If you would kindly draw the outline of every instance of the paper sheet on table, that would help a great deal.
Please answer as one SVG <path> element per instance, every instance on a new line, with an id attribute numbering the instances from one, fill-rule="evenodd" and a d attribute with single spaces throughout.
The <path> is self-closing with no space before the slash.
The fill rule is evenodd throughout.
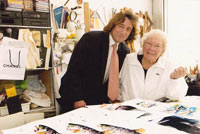
<path id="1" fill-rule="evenodd" d="M 135 99 L 133 100 L 127 101 L 121 104 L 124 105 L 128 105 L 136 107 L 138 109 L 143 110 L 147 112 L 153 113 L 157 112 L 157 113 L 165 111 L 169 105 L 170 104 L 160 102 L 147 100 L 139 99 Z"/>
<path id="2" fill-rule="evenodd" d="M 53 117 L 42 120 L 37 121 L 30 123 L 27 124 L 17 128 L 7 130 L 3 130 L 3 134 L 35 134 L 34 130 L 36 129 L 35 126 L 44 125 L 49 127 L 55 130 L 60 133 L 70 133 L 67 129 L 68 123 L 73 123 L 87 126 L 97 130 L 101 130 L 101 128 L 99 128 L 100 124 L 105 124 L 117 126 L 131 129 L 144 128 L 146 134 L 160 134 L 161 131 L 162 133 L 163 134 L 167 134 L 171 133 L 176 134 L 186 134 L 174 128 L 165 126 L 158 125 L 157 122 L 164 117 L 165 117 L 165 114 L 162 118 L 162 115 L 154 114 L 153 112 L 152 116 L 150 116 L 142 117 L 138 119 L 136 118 L 141 115 L 146 111 L 130 111 L 116 110 L 112 110 L 101 108 L 98 107 L 101 105 L 95 105 L 93 106 L 88 106 L 88 108 L 82 108 L 74 110 L 70 112 L 66 113 Z M 121 104 L 132 105 L 141 101 L 136 99 L 137 100 L 132 100 Z M 152 119 L 152 122 L 147 120 Z"/>

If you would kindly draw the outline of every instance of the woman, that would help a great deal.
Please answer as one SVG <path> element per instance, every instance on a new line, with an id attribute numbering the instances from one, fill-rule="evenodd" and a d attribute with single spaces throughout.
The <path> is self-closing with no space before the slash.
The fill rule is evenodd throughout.
<path id="1" fill-rule="evenodd" d="M 151 30 L 150 32 L 145 34 L 142 39 L 142 48 L 143 54 L 136 53 L 128 54 L 125 59 L 123 66 L 120 73 L 120 87 L 118 100 L 125 101 L 136 98 L 151 100 L 156 100 L 160 99 L 164 97 L 174 100 L 178 100 L 185 96 L 187 92 L 188 87 L 183 77 L 187 74 L 187 69 L 182 67 L 175 69 L 168 59 L 167 59 L 163 55 L 166 49 L 167 42 L 166 35 L 162 31 L 158 30 Z"/>

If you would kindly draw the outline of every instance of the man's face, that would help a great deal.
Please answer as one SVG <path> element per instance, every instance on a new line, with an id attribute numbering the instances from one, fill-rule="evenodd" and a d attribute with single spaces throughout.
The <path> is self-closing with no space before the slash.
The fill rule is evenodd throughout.
<path id="1" fill-rule="evenodd" d="M 118 24 L 112 29 L 111 34 L 113 39 L 116 43 L 125 41 L 127 39 L 131 32 L 133 27 L 131 22 L 127 17 L 124 22 L 120 24 Z"/>

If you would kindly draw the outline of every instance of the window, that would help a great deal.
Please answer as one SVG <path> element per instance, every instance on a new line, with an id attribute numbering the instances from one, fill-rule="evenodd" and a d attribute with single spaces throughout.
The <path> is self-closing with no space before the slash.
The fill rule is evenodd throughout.
<path id="1" fill-rule="evenodd" d="M 167 18 L 165 21 L 166 27 L 165 27 L 168 34 L 168 46 L 169 52 L 168 50 L 169 57 L 170 59 L 179 65 L 182 65 L 188 67 L 196 65 L 197 63 L 200 64 L 200 0 L 166 0 L 165 3 L 165 9 L 166 14 L 165 18 Z"/>

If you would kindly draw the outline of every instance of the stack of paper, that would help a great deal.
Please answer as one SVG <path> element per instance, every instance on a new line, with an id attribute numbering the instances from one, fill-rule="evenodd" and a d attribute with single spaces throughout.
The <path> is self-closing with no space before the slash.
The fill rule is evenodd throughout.
<path id="1" fill-rule="evenodd" d="M 35 3 L 35 5 L 36 11 L 41 12 L 49 12 L 49 0 L 36 0 Z"/>
<path id="2" fill-rule="evenodd" d="M 23 8 L 24 10 L 24 5 L 23 0 L 8 0 L 8 8 L 7 6 L 6 10 L 13 11 L 22 11 Z"/>

